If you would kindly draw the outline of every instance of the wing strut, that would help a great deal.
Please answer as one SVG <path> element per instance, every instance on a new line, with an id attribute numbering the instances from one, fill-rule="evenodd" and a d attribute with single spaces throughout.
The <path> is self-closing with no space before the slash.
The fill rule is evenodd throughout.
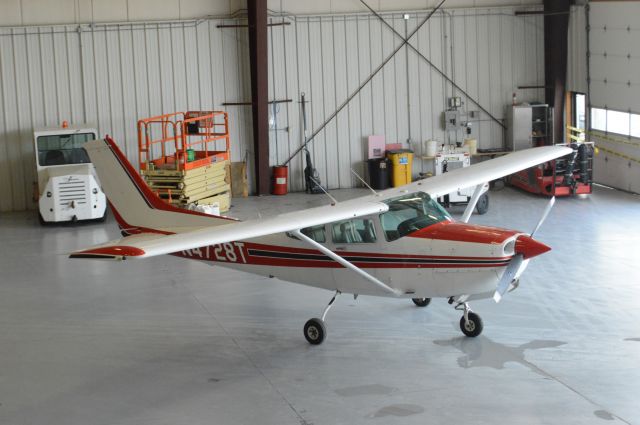
<path id="1" fill-rule="evenodd" d="M 486 183 L 482 183 L 477 185 L 467 206 L 460 220 L 461 222 L 466 223 L 468 222 L 474 210 L 479 199 L 483 192 L 483 188 Z"/>
<path id="2" fill-rule="evenodd" d="M 387 285 L 375 277 L 335 253 L 324 246 L 305 235 L 299 230 L 292 231 L 292 233 L 302 240 L 306 242 L 346 268 L 353 271 L 365 279 L 379 287 L 385 291 L 395 296 L 401 296 L 402 292 Z"/>

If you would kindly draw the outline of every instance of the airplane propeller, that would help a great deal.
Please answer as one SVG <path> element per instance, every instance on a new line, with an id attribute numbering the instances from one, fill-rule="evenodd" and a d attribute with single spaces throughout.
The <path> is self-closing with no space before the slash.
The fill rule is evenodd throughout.
<path id="1" fill-rule="evenodd" d="M 545 209 L 542 216 L 539 220 L 536 226 L 529 236 L 533 238 L 534 234 L 538 231 L 541 226 L 546 219 L 555 203 L 555 197 L 552 197 L 545 208 Z"/>
<path id="2" fill-rule="evenodd" d="M 549 248 L 537 242 L 532 239 L 534 235 L 539 229 L 548 216 L 555 203 L 555 197 L 552 197 L 545 208 L 541 217 L 533 230 L 529 236 L 520 236 L 516 241 L 516 255 L 514 255 L 498 284 L 495 292 L 493 298 L 496 303 L 500 302 L 504 294 L 508 291 L 510 286 L 528 265 L 529 258 L 540 253 L 547 251 Z M 535 255 L 527 255 L 528 252 Z"/>

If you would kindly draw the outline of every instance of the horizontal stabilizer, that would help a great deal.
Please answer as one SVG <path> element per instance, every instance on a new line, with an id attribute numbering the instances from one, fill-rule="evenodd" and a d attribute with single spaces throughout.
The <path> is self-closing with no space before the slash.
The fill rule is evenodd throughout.
<path id="1" fill-rule="evenodd" d="M 69 254 L 69 258 L 78 259 L 93 259 L 116 260 L 122 260 L 128 257 L 137 257 L 145 254 L 144 250 L 133 245 L 139 244 L 166 237 L 166 234 L 152 233 L 146 233 L 128 236 L 83 250 L 74 252 Z"/>

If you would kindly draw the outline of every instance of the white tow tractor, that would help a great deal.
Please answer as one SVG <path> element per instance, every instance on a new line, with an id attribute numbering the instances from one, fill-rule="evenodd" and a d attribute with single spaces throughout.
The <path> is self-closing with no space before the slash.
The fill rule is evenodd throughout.
<path id="1" fill-rule="evenodd" d="M 462 151 L 458 151 L 454 148 L 448 150 L 444 150 L 436 153 L 434 161 L 435 175 L 437 176 L 459 168 L 465 168 L 471 166 L 471 156 L 468 152 Z M 464 205 L 470 202 L 474 194 L 474 188 L 463 188 L 439 198 L 439 202 L 447 208 L 453 205 Z M 487 213 L 489 206 L 489 195 L 488 197 L 489 183 L 482 186 L 476 206 L 477 213 L 481 215 Z"/>
<path id="2" fill-rule="evenodd" d="M 39 217 L 42 224 L 48 223 L 90 220 L 104 220 L 106 216 L 106 197 L 99 183 L 95 169 L 83 147 L 86 142 L 97 139 L 98 135 L 96 129 L 85 126 L 69 126 L 65 121 L 62 126 L 38 129 L 34 130 L 34 139 L 38 180 L 37 192 L 39 207 Z"/>

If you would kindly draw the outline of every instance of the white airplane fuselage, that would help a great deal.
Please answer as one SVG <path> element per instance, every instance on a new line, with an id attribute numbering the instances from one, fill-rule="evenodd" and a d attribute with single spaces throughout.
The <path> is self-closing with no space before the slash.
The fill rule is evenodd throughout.
<path id="1" fill-rule="evenodd" d="M 450 221 L 438 223 L 391 242 L 386 241 L 379 221 L 375 217 L 371 217 L 376 226 L 377 241 L 372 243 L 334 243 L 329 236 L 323 245 L 391 287 L 397 289 L 408 298 L 428 298 L 467 295 L 472 299 L 491 297 L 506 267 L 514 254 L 515 241 L 523 233 L 504 229 L 466 224 Z M 208 263 L 285 281 L 346 293 L 369 295 L 388 295 L 363 278 L 316 250 L 310 249 L 309 245 L 286 234 L 281 233 L 263 237 L 203 247 L 174 254 L 181 257 L 204 261 Z"/>

